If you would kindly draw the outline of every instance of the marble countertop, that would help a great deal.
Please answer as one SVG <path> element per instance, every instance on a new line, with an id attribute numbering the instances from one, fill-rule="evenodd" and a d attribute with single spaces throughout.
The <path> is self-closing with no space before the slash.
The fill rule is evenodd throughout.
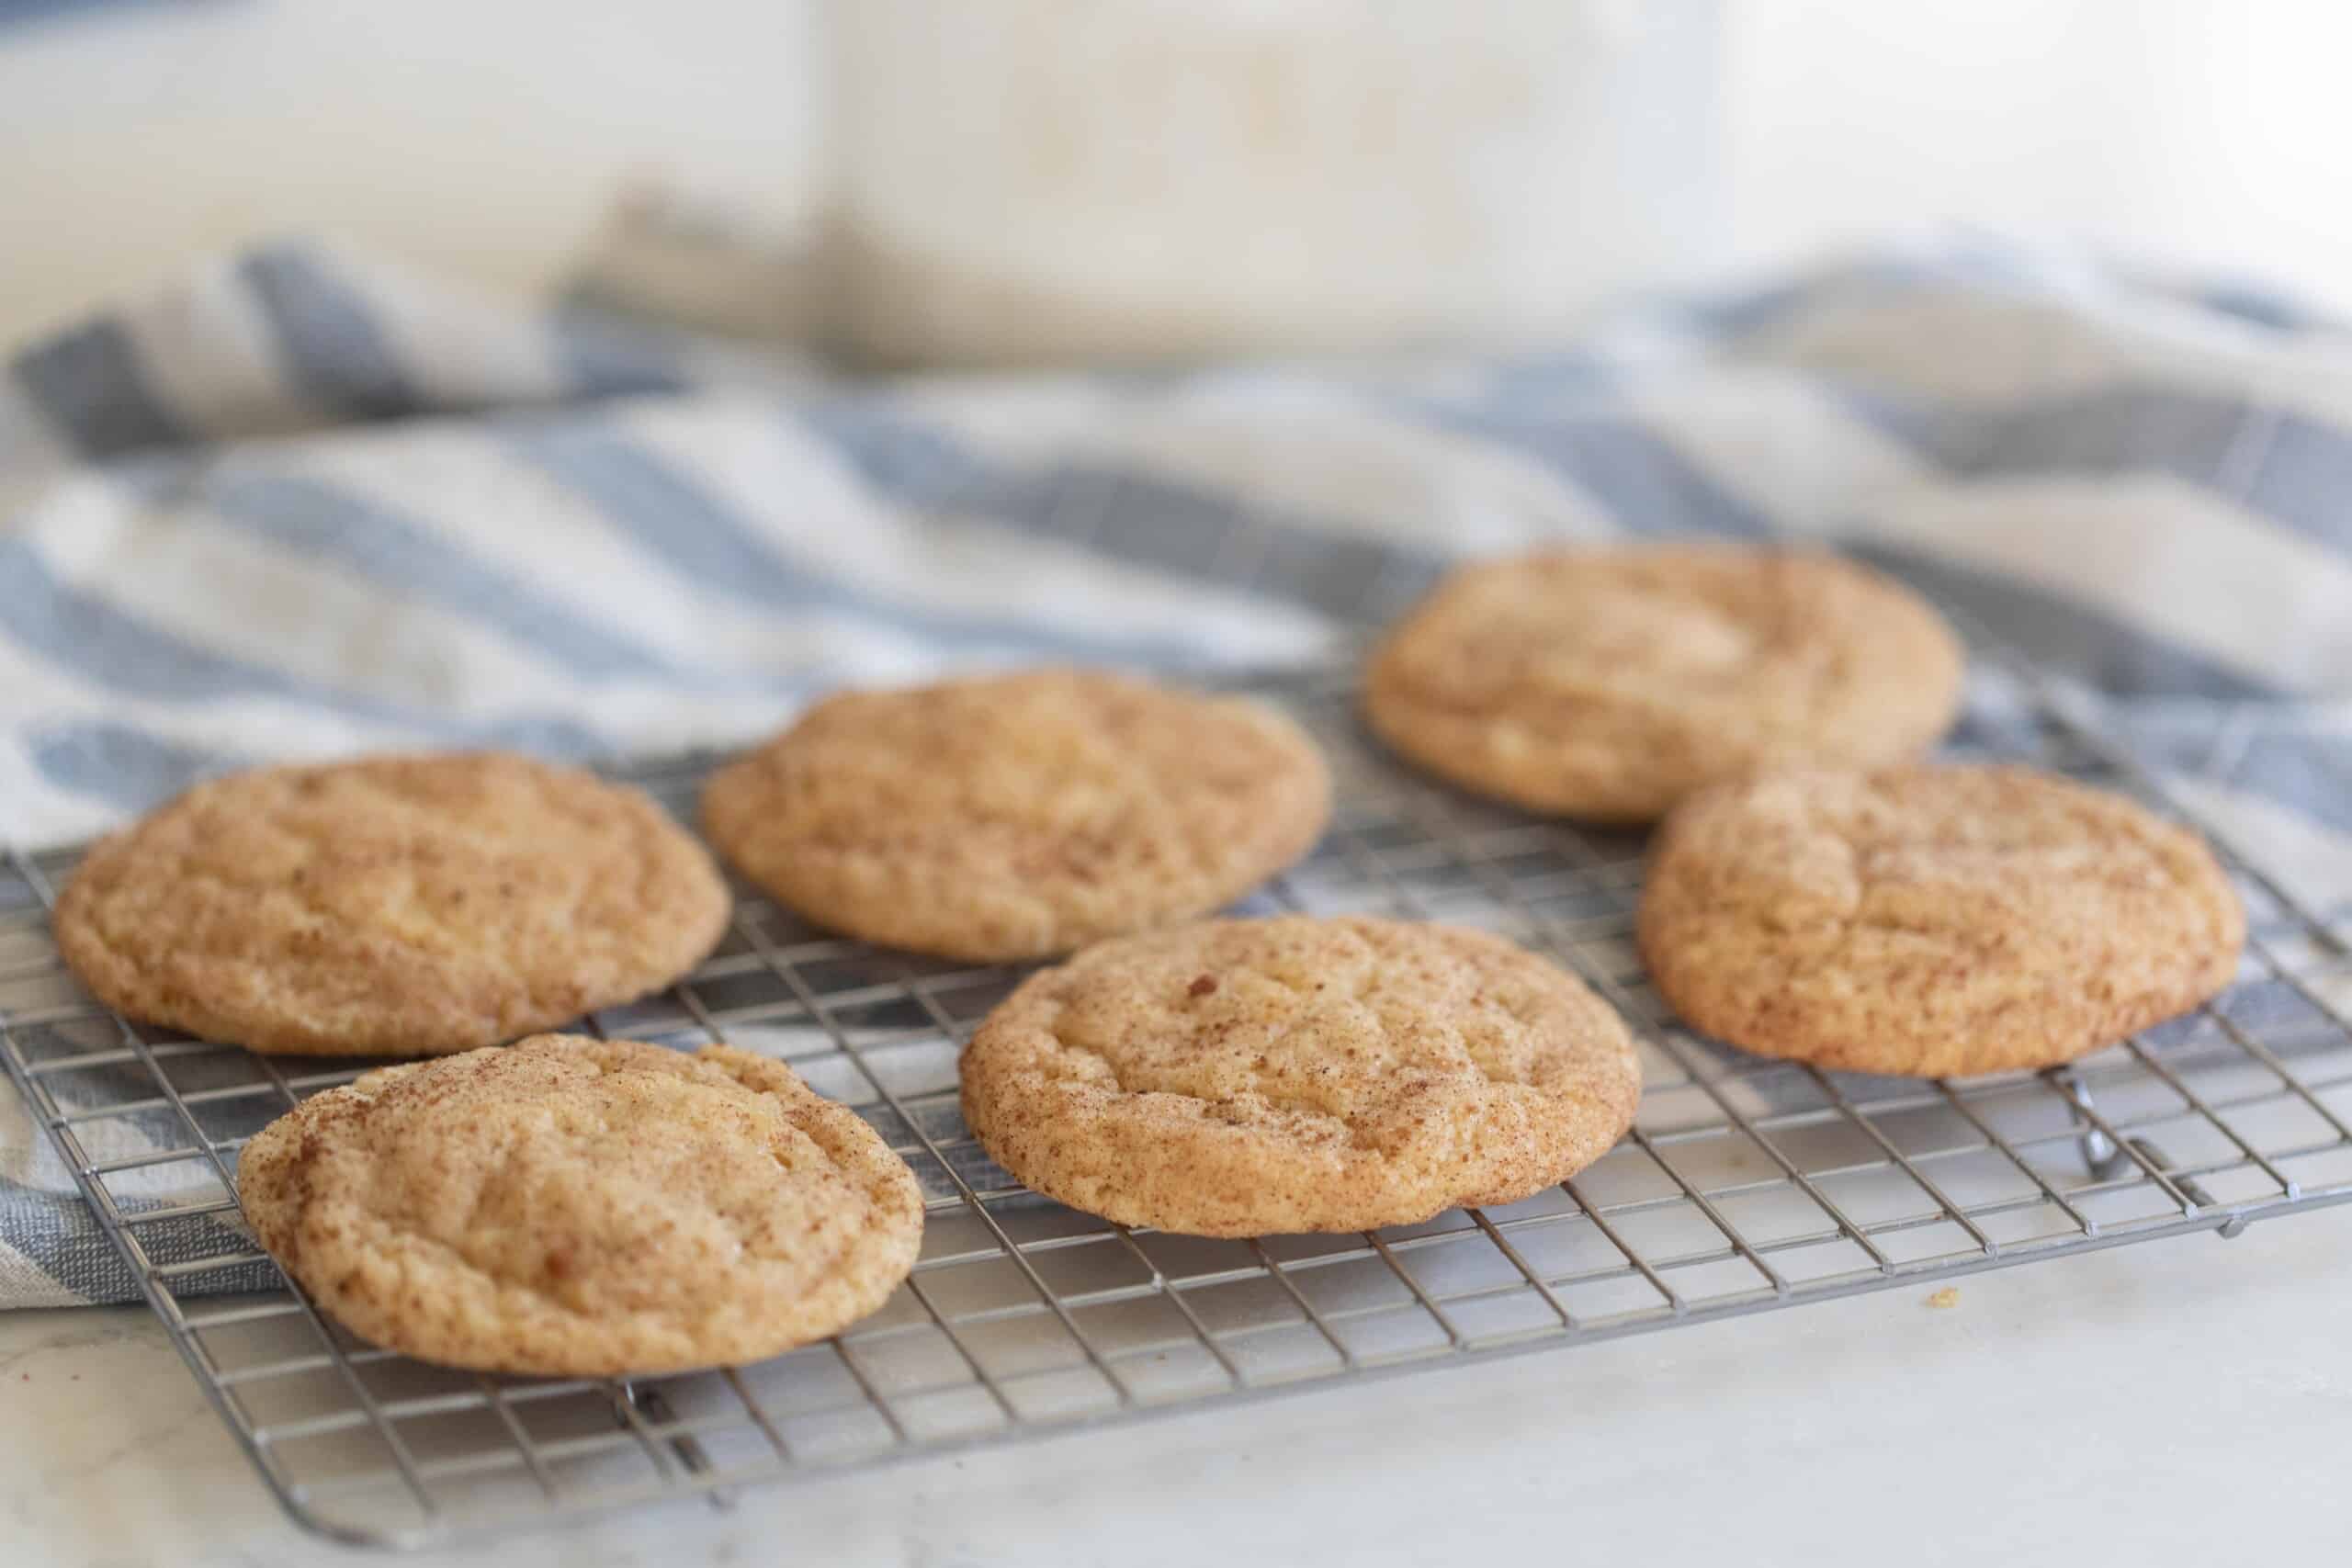
<path id="1" fill-rule="evenodd" d="M 1463 1368 L 742 1496 L 729 1512 L 698 1501 L 414 1562 L 578 1568 L 688 1562 L 969 1568 L 1020 1563 L 1406 1564 L 1624 1553 L 1648 1568 L 1724 1560 L 1848 1563 L 2325 1561 L 2341 1551 L 2341 1438 L 2352 1417 L 2352 1339 L 2340 1327 L 2352 1253 L 2352 1206 L 2260 1224 L 2236 1240 L 2188 1236 L 1971 1277 L 1949 1309 L 1928 1306 L 1924 1285 L 1478 1367 Z M 0 1557 L 14 1568 L 162 1563 L 195 1568 L 365 1560 L 310 1539 L 283 1519 L 143 1308 L 0 1314 Z"/>

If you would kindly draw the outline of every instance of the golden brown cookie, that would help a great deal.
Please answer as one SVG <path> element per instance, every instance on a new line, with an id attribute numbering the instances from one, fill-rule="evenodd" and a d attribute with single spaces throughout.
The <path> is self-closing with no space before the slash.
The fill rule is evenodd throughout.
<path id="1" fill-rule="evenodd" d="M 1776 765 L 1879 765 L 1906 760 L 1932 746 L 1952 721 L 1962 693 L 1965 657 L 1956 638 L 1928 604 L 1889 579 L 1831 555 L 1721 546 L 1550 551 L 1460 569 L 1385 637 L 1367 668 L 1363 705 L 1371 727 L 1398 752 L 1455 784 L 1535 810 L 1617 822 L 1650 820 L 1701 785 Z"/>
<path id="2" fill-rule="evenodd" d="M 312 1098 L 253 1137 L 239 1160 L 239 1199 L 264 1247 L 335 1318 L 368 1341 L 441 1364 L 514 1373 L 594 1376 L 670 1371 L 755 1360 L 824 1337 L 876 1309 L 909 1272 L 919 1250 L 924 1209 L 912 1172 L 855 1113 L 814 1095 L 786 1066 L 725 1046 L 688 1054 L 632 1042 L 542 1034 L 510 1046 L 381 1069 Z"/>
<path id="3" fill-rule="evenodd" d="M 782 736 L 714 776 L 703 795 L 702 818 L 710 840 L 754 881 L 810 920 L 876 942 L 956 958 L 995 962 L 1061 953 L 1099 938 L 1204 914 L 1240 897 L 1303 855 L 1319 837 L 1330 809 L 1329 775 L 1311 740 L 1292 722 L 1253 701 L 1176 692 L 1104 672 L 1048 669 L 910 689 L 845 693 L 816 705 Z"/>
<path id="4" fill-rule="evenodd" d="M 1659 991 L 1691 1026 L 1753 1051 L 1859 1072 L 1950 1077 L 2062 1064 L 2198 1004 L 2230 984 L 2244 935 L 2244 914 L 2225 875 L 2200 840 L 2123 797 L 2019 767 L 1922 766 L 1871 773 L 1796 772 L 1715 787 L 1679 807 L 1655 844 L 1638 916 L 1639 943 Z"/>
<path id="5" fill-rule="evenodd" d="M 262 1052 L 331 1055 L 426 1055 L 462 1051 L 551 1026 L 660 988 L 691 969 L 720 938 L 730 908 L 724 882 L 708 854 L 649 797 L 581 772 L 492 752 L 376 758 L 325 766 L 265 768 L 200 784 L 93 849 L 59 898 L 55 935 L 67 964 L 98 998 L 128 1015 Z"/>
<path id="6" fill-rule="evenodd" d="M 1606 1152 L 1629 1125 L 1640 1093 L 1640 1068 L 1621 1020 L 1574 977 L 1495 935 L 1462 929 L 1363 919 L 1216 920 L 1102 943 L 1030 978 L 984 1021 L 962 1055 L 962 1103 L 968 1126 L 992 1157 L 1029 1187 L 1070 1206 L 1129 1224 L 1209 1236 L 1355 1230 L 1419 1222 L 1453 1206 L 1513 1202 L 1565 1179 Z"/>

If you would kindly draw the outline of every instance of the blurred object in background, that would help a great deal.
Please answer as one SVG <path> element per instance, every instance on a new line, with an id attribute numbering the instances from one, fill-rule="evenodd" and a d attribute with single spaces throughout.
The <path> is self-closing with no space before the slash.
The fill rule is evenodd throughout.
<path id="1" fill-rule="evenodd" d="M 185 276 L 197 259 L 305 232 L 521 299 L 574 284 L 709 328 L 790 337 L 828 318 L 872 358 L 978 360 L 1555 333 L 1598 289 L 1798 264 L 1820 252 L 1953 222 L 2180 267 L 2267 276 L 2344 310 L 2352 299 L 2352 205 L 2333 200 L 2352 110 L 2335 78 L 2352 43 L 2352 7 L 2195 0 L 664 0 L 661 6 L 479 0 L 0 0 L 0 208 L 9 226 L 0 352 L 129 294 Z M 844 240 L 838 318 L 818 289 L 824 233 Z"/>
<path id="2" fill-rule="evenodd" d="M 0 351 L 128 296 L 179 281 L 198 261 L 292 235 L 316 235 L 520 302 L 565 286 L 623 204 L 652 179 L 762 236 L 792 230 L 822 209 L 825 179 L 823 91 L 812 17 L 822 0 L 663 0 L 658 5 L 537 0 L 171 0 L 61 9 L 13 24 L 0 11 L 0 210 L 9 243 L 0 269 Z M 707 305 L 761 321 L 764 309 L 739 296 Z M 729 266 L 712 286 L 726 296 L 739 269 Z"/>
<path id="3" fill-rule="evenodd" d="M 927 0 L 870 0 L 835 6 L 840 339 L 854 356 L 889 364 L 1193 357 L 1236 351 L 1338 350 L 1555 339 L 1600 297 L 1679 280 L 1720 252 L 1723 190 L 1716 165 L 1720 8 L 1715 0 L 1481 0 L 1371 6 L 1347 0 L 1001 0 L 944 8 Z"/>
<path id="4" fill-rule="evenodd" d="M 777 215 L 721 198 L 712 199 L 658 173 L 650 173 L 626 189 L 564 288 L 569 302 L 618 316 L 637 316 L 708 334 L 795 346 L 822 344 L 832 336 L 833 272 L 822 217 L 814 210 Z"/>

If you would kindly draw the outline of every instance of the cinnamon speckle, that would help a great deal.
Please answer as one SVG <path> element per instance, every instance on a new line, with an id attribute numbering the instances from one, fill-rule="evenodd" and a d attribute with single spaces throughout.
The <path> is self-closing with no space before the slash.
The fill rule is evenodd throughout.
<path id="1" fill-rule="evenodd" d="M 96 997 L 129 1015 L 260 1051 L 320 1055 L 427 1055 L 460 1051 L 571 1021 L 590 1007 L 626 1002 L 684 974 L 719 939 L 729 909 L 726 886 L 710 856 L 650 799 L 583 773 L 506 754 L 481 752 L 377 757 L 322 766 L 260 768 L 203 783 L 92 851 L 61 893 L 54 931 L 65 962 Z"/>
<path id="2" fill-rule="evenodd" d="M 701 799 L 708 836 L 752 880 L 823 924 L 888 945 L 978 962 L 1042 957 L 1136 929 L 1206 914 L 1256 886 L 1310 850 L 1329 815 L 1329 774 L 1310 738 L 1287 717 L 1249 701 L 1171 690 L 1102 671 L 1044 669 L 897 690 L 842 693 L 813 706 L 781 738 L 714 775 Z M 920 885 L 927 896 L 910 899 L 892 890 Z"/>
<path id="3" fill-rule="evenodd" d="M 2054 1066 L 2194 1007 L 2232 983 L 2244 935 L 2244 915 L 2224 872 L 2197 838 L 2124 796 L 2019 765 L 1930 764 L 1872 771 L 1787 771 L 1711 790 L 1680 807 L 1652 847 L 1635 931 L 1654 983 L 1687 1024 L 1752 1051 L 1842 1069 L 1930 1077 Z"/>
<path id="4" fill-rule="evenodd" d="M 1560 968 L 1487 932 L 1351 917 L 1213 920 L 1098 944 L 1028 980 L 981 1024 L 961 1059 L 965 1120 L 991 1157 L 1039 1192 L 1115 1221 L 1195 1235 L 1252 1235 L 1414 1224 L 1455 1204 L 1510 1202 L 1553 1185 L 1605 1152 L 1629 1123 L 1639 1092 L 1639 1066 L 1621 1022 L 1607 1006 Z M 1524 1016 L 1469 1007 L 1472 995 L 1498 991 L 1526 998 Z M 1213 983 L 1224 997 L 1213 1010 L 1187 1005 Z"/>
<path id="5" fill-rule="evenodd" d="M 314 1097 L 259 1133 L 241 1152 L 238 1193 L 263 1247 L 347 1328 L 370 1342 L 444 1364 L 519 1373 L 583 1376 L 662 1371 L 763 1359 L 831 1333 L 879 1305 L 910 1267 L 920 1245 L 923 1201 L 912 1173 L 863 1119 L 817 1095 L 783 1064 L 719 1045 L 691 1054 L 640 1043 L 542 1034 L 507 1046 L 380 1069 Z"/>

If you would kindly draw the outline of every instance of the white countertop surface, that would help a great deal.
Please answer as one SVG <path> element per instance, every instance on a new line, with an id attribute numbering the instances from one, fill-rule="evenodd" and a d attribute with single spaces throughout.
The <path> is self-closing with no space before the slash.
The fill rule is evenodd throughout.
<path id="1" fill-rule="evenodd" d="M 1971 1277 L 1950 1309 L 1928 1307 L 1924 1285 L 1700 1326 L 955 1458 L 873 1475 L 744 1494 L 730 1513 L 697 1502 L 416 1561 L 576 1567 L 698 1562 L 962 1568 L 1013 1563 L 1253 1564 L 1593 1561 L 1606 1551 L 1651 1567 L 1725 1561 L 1841 1564 L 2330 1562 L 2343 1551 L 2342 1439 L 2352 1418 L 2352 1337 L 2343 1333 L 2345 1286 L 2352 1272 L 2352 1206 L 2262 1223 L 2232 1242 L 2198 1235 Z M 362 1558 L 309 1539 L 283 1518 L 143 1308 L 0 1314 L 0 1559 L 13 1568 L 64 1564 L 275 1565 Z"/>

